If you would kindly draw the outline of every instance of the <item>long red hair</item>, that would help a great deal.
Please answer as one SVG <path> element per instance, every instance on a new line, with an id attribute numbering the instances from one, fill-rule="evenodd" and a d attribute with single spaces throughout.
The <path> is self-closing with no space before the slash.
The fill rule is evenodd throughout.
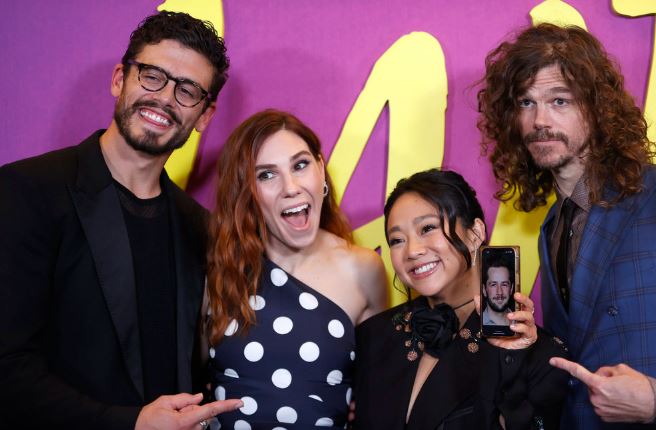
<path id="1" fill-rule="evenodd" d="M 211 342 L 215 344 L 221 341 L 228 326 L 233 319 L 239 322 L 239 331 L 246 331 L 255 321 L 255 314 L 249 303 L 249 297 L 256 294 L 262 268 L 262 259 L 265 249 L 267 230 L 264 218 L 258 203 L 255 176 L 255 161 L 264 140 L 282 129 L 295 133 L 306 142 L 310 151 L 316 160 L 322 160 L 321 145 L 315 133 L 294 116 L 288 113 L 270 109 L 257 113 L 246 120 L 233 131 L 222 150 L 217 165 L 216 205 L 209 222 L 210 240 L 208 250 L 208 290 L 211 313 L 209 332 Z M 329 192 L 322 205 L 320 227 L 352 243 L 352 233 L 349 224 L 336 202 L 330 178 L 326 170 L 325 177 Z"/>

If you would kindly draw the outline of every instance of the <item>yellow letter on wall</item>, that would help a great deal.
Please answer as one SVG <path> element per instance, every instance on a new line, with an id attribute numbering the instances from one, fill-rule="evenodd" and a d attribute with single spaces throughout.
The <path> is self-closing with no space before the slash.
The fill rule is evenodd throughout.
<path id="1" fill-rule="evenodd" d="M 646 96 L 644 104 L 644 115 L 648 125 L 648 139 L 652 142 L 656 142 L 656 26 L 655 24 L 653 34 L 650 71 Z M 627 16 L 634 17 L 653 14 L 656 13 L 656 2 L 643 0 L 613 0 L 612 4 L 615 11 L 620 14 Z M 652 163 L 656 162 L 656 159 L 652 159 Z"/>
<path id="2" fill-rule="evenodd" d="M 184 12 L 196 18 L 203 20 L 210 21 L 216 29 L 219 36 L 223 37 L 224 31 L 223 9 L 221 0 L 167 0 L 157 8 L 160 11 L 165 10 L 173 12 Z M 201 134 L 194 129 L 184 146 L 174 151 L 165 166 L 168 176 L 181 188 L 185 189 L 197 155 Z"/>
<path id="3" fill-rule="evenodd" d="M 389 138 L 386 195 L 393 189 L 398 180 L 418 171 L 441 166 L 444 151 L 445 115 L 447 95 L 447 78 L 444 56 L 439 42 L 430 34 L 423 32 L 414 32 L 400 38 L 379 58 L 346 121 L 328 163 L 328 168 L 333 180 L 338 201 L 342 199 L 372 131 L 385 105 L 389 105 Z M 390 281 L 393 275 L 384 234 L 383 220 L 382 216 L 357 229 L 354 233 L 356 241 L 361 245 L 373 249 L 380 248 Z M 396 292 L 392 294 L 392 304 L 399 303 L 405 298 Z"/>

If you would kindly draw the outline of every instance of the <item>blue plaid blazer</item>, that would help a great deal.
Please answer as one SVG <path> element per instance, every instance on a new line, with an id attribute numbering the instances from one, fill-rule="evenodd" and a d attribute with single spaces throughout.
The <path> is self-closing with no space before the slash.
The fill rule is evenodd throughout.
<path id="1" fill-rule="evenodd" d="M 609 209 L 593 206 L 584 230 L 571 281 L 569 312 L 562 305 L 549 258 L 547 239 L 550 223 L 554 222 L 555 208 L 551 208 L 541 228 L 539 248 L 541 266 L 542 306 L 545 328 L 567 342 L 572 359 L 594 372 L 601 366 L 623 363 L 656 378 L 656 167 L 650 165 L 643 174 L 644 190 L 640 194 L 627 198 Z M 604 424 L 595 414 L 589 401 L 586 385 L 570 379 L 570 390 L 562 421 L 562 429 L 612 429 L 645 428 L 645 426 Z M 607 196 L 613 196 L 612 191 L 607 190 Z"/>

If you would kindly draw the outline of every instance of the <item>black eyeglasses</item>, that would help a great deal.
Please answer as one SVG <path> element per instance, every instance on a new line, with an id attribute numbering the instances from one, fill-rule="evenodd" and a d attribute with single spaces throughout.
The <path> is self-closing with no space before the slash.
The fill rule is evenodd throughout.
<path id="1" fill-rule="evenodd" d="M 128 60 L 127 63 L 138 67 L 138 79 L 142 87 L 146 90 L 152 92 L 156 92 L 161 90 L 168 84 L 169 80 L 175 82 L 174 95 L 177 102 L 184 107 L 193 107 L 199 104 L 202 100 L 206 98 L 211 102 L 211 97 L 208 92 L 192 80 L 173 77 L 167 72 L 159 67 L 142 63 L 132 60 Z"/>

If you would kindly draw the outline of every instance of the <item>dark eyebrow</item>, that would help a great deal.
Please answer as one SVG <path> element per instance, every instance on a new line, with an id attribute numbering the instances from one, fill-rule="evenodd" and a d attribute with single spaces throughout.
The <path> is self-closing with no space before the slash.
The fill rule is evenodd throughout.
<path id="1" fill-rule="evenodd" d="M 295 154 L 290 157 L 290 161 L 293 161 L 304 156 L 308 156 L 312 157 L 312 154 L 307 150 L 301 150 Z M 275 168 L 277 166 L 274 164 L 263 164 L 259 165 L 256 165 L 255 168 L 256 172 L 258 170 Z"/>
<path id="2" fill-rule="evenodd" d="M 419 224 L 425 220 L 430 218 L 434 218 L 438 220 L 439 221 L 441 221 L 438 216 L 439 215 L 433 214 L 425 214 L 427 215 L 422 215 L 417 217 L 413 219 L 413 224 L 415 225 Z M 401 230 L 399 226 L 392 226 L 388 231 L 388 235 L 394 232 L 397 232 Z"/>
<path id="3" fill-rule="evenodd" d="M 413 224 L 415 224 L 415 225 L 420 223 L 427 219 L 432 218 L 439 219 L 438 215 L 434 214 L 426 214 L 428 215 L 424 215 L 417 217 L 413 220 Z"/>
<path id="4" fill-rule="evenodd" d="M 293 155 L 290 159 L 292 161 L 296 159 L 300 158 L 304 156 L 309 156 L 314 158 L 311 153 L 307 150 L 302 150 L 297 153 Z"/>

